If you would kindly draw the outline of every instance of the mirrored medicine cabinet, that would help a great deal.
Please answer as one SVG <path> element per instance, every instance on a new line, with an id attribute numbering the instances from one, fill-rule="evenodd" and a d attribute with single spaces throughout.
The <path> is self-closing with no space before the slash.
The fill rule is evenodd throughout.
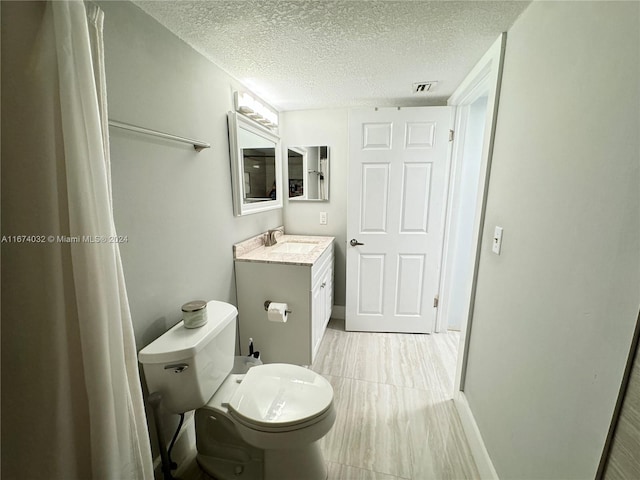
<path id="1" fill-rule="evenodd" d="M 279 137 L 268 129 L 237 112 L 228 112 L 228 119 L 233 196 L 234 215 L 241 216 L 281 208 L 283 204 L 281 146 Z"/>
<path id="2" fill-rule="evenodd" d="M 329 146 L 289 146 L 287 150 L 288 192 L 289 201 L 329 201 Z"/>

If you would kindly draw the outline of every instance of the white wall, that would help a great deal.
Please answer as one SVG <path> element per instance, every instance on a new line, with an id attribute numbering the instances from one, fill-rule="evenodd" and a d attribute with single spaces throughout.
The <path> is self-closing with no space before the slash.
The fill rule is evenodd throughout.
<path id="1" fill-rule="evenodd" d="M 105 12 L 105 56 L 110 117 L 125 122 L 209 142 L 212 147 L 195 154 L 191 147 L 118 130 L 111 128 L 110 132 L 115 223 L 120 235 L 128 235 L 128 242 L 121 245 L 123 264 L 138 349 L 149 343 L 181 319 L 180 305 L 195 299 L 226 301 L 237 305 L 232 249 L 234 243 L 283 224 L 282 210 L 237 217 L 233 217 L 227 114 L 233 107 L 233 93 L 240 86 L 238 82 L 195 51 L 130 2 L 107 2 L 99 3 Z M 164 416 L 164 439 L 170 439 L 176 424 L 175 416 Z"/>
<path id="2" fill-rule="evenodd" d="M 328 109 L 324 110 L 290 111 L 281 113 L 281 136 L 284 153 L 289 146 L 329 145 L 329 166 L 330 178 L 328 202 L 289 201 L 285 196 L 284 220 L 285 232 L 295 234 L 327 235 L 335 237 L 335 305 L 345 306 L 346 258 L 346 214 L 348 138 L 348 109 Z M 328 225 L 319 225 L 319 212 L 327 212 Z"/>
<path id="3" fill-rule="evenodd" d="M 105 12 L 105 56 L 110 117 L 129 123 L 207 141 L 213 146 L 196 154 L 191 147 L 114 129 L 110 129 L 115 219 L 119 235 L 128 235 L 128 243 L 120 245 L 138 347 L 144 346 L 181 319 L 181 304 L 194 299 L 214 299 L 236 303 L 232 250 L 232 244 L 282 224 L 282 210 L 233 218 L 227 123 L 227 112 L 233 109 L 233 92 L 239 86 L 238 82 L 192 49 L 130 2 L 101 2 L 101 6 Z"/>
<path id="4" fill-rule="evenodd" d="M 639 94 L 639 4 L 635 2 L 534 2 L 509 30 L 473 321 L 465 393 L 499 478 L 594 478 L 619 388 L 640 301 Z M 502 256 L 491 254 L 491 237 L 495 225 L 504 227 Z"/>

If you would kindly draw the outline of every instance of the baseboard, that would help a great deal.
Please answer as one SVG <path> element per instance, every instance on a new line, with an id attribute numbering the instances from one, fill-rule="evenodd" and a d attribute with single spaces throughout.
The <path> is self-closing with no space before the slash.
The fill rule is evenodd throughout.
<path id="1" fill-rule="evenodd" d="M 455 396 L 454 401 L 459 416 L 473 457 L 477 467 L 481 480 L 499 480 L 498 476 L 485 445 L 478 427 L 465 395 L 463 391 L 458 391 Z"/>
<path id="2" fill-rule="evenodd" d="M 344 320 L 345 318 L 345 306 L 339 305 L 334 305 L 332 308 L 331 318 L 340 319 Z"/>

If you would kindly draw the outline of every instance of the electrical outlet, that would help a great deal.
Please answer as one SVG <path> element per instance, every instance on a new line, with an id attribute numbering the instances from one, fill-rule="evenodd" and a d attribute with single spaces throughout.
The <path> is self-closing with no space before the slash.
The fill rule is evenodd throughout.
<path id="1" fill-rule="evenodd" d="M 327 225 L 327 212 L 320 212 L 320 224 L 323 225 Z"/>

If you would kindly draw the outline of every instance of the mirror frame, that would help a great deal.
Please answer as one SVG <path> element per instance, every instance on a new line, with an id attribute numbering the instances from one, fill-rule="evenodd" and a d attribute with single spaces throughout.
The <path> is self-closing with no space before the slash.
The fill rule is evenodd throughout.
<path id="1" fill-rule="evenodd" d="M 230 155 L 234 216 L 241 216 L 283 208 L 283 196 L 289 193 L 284 191 L 282 183 L 282 162 L 281 143 L 278 135 L 250 119 L 236 112 L 228 112 L 228 119 Z M 274 143 L 276 189 L 277 195 L 275 200 L 248 203 L 244 203 L 245 189 L 243 155 L 238 140 L 238 129 L 244 129 Z"/>
<path id="2" fill-rule="evenodd" d="M 296 145 L 294 146 L 288 146 L 284 148 L 283 157 L 287 163 L 287 176 L 286 181 L 287 193 L 286 193 L 288 201 L 299 202 L 330 202 L 330 165 L 331 149 L 329 145 Z M 326 189 L 327 193 L 327 198 L 323 199 L 311 199 L 307 197 L 308 193 L 308 148 L 321 148 L 323 147 L 327 149 L 327 171 L 326 175 L 327 179 Z M 289 181 L 290 177 L 288 161 L 289 157 L 289 150 L 299 153 L 303 156 L 303 184 L 304 192 L 302 196 L 293 197 L 289 197 Z"/>

